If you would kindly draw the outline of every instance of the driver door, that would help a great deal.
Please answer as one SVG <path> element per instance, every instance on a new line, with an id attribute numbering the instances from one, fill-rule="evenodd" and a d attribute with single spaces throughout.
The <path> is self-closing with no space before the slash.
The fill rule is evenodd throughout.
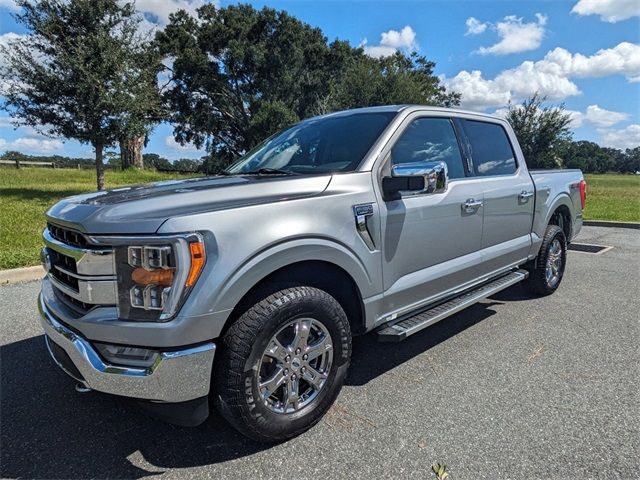
<path id="1" fill-rule="evenodd" d="M 391 141 L 387 151 L 383 153 L 385 161 L 380 171 L 381 176 L 388 176 L 392 165 L 419 162 L 444 161 L 448 168 L 448 185 L 444 193 L 413 195 L 394 200 L 380 202 L 382 225 L 382 253 L 384 293 L 384 313 L 379 322 L 387 321 L 451 293 L 480 276 L 480 254 L 483 220 L 483 195 L 481 183 L 469 176 L 467 160 L 458 140 L 454 123 L 446 116 L 421 116 L 417 114 L 408 118 Z M 478 206 L 471 208 L 464 208 L 471 201 Z"/>

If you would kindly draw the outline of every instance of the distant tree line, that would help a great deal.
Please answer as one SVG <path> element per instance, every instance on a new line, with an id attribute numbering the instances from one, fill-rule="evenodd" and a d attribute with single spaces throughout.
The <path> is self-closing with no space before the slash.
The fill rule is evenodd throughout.
<path id="1" fill-rule="evenodd" d="M 219 173 L 221 168 L 218 162 L 211 160 L 211 156 L 204 156 L 199 159 L 183 158 L 172 161 L 155 153 L 143 153 L 142 158 L 144 168 L 168 172 L 215 174 Z M 95 168 L 95 160 L 90 158 L 72 157 L 57 155 L 29 155 L 15 151 L 6 151 L 0 155 L 0 160 L 15 162 L 40 162 L 44 164 L 52 164 L 56 168 Z M 104 165 L 105 169 L 119 170 L 122 169 L 121 159 L 119 155 L 108 152 L 105 156 L 106 161 Z"/>

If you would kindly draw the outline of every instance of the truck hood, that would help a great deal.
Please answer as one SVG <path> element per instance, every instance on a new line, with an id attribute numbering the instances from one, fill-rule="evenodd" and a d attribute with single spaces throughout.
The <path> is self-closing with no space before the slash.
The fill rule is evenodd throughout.
<path id="1" fill-rule="evenodd" d="M 246 176 L 223 176 L 164 181 L 148 184 L 123 187 L 111 190 L 79 195 L 63 199 L 48 210 L 46 216 L 49 221 L 89 234 L 152 234 L 168 219 L 172 217 L 281 201 L 316 195 L 326 190 L 332 175 L 310 176 L 283 176 L 251 175 Z"/>

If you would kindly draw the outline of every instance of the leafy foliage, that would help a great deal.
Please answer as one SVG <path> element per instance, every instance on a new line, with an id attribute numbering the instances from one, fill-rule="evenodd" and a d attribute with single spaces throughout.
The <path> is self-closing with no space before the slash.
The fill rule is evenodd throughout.
<path id="1" fill-rule="evenodd" d="M 449 475 L 446 470 L 446 465 L 438 463 L 432 465 L 432 470 L 433 472 L 436 476 L 437 480 L 446 480 L 449 476 Z"/>
<path id="2" fill-rule="evenodd" d="M 198 9 L 198 18 L 193 18 L 183 11 L 173 15 L 165 30 L 156 36 L 161 53 L 173 59 L 172 82 L 165 96 L 174 126 L 174 136 L 179 143 L 192 142 L 199 146 L 207 145 L 211 153 L 222 163 L 248 150 L 265 137 L 303 118 L 340 109 L 392 103 L 424 103 L 451 105 L 458 103 L 459 95 L 447 93 L 433 74 L 433 63 L 418 55 L 406 56 L 400 53 L 384 59 L 374 59 L 366 56 L 362 50 L 338 40 L 328 44 L 320 29 L 312 27 L 282 11 L 265 8 L 259 11 L 248 5 L 229 6 L 222 8 L 206 5 Z"/>
<path id="3" fill-rule="evenodd" d="M 324 104 L 329 106 L 319 113 L 337 110 L 378 105 L 401 104 L 419 104 L 451 107 L 459 104 L 460 94 L 447 92 L 433 72 L 435 64 L 414 52 L 408 56 L 398 52 L 391 56 L 379 59 L 368 57 L 358 48 L 352 57 L 342 67 L 342 77 L 333 83 Z"/>
<path id="4" fill-rule="evenodd" d="M 571 140 L 571 132 L 569 128 L 571 121 L 570 115 L 566 113 L 563 104 L 556 106 L 544 106 L 545 98 L 537 94 L 518 105 L 509 104 L 507 119 L 515 132 L 526 161 L 530 168 L 558 168 L 561 164 L 558 154 L 559 149 L 567 142 Z"/>
<path id="5" fill-rule="evenodd" d="M 149 50 L 149 45 L 139 36 L 138 25 L 141 19 L 135 12 L 134 3 L 121 3 L 114 0 L 17 0 L 18 6 L 22 9 L 15 19 L 29 31 L 26 40 L 14 42 L 1 50 L 7 65 L 0 72 L 0 76 L 9 86 L 3 94 L 6 100 L 4 105 L 20 123 L 32 126 L 46 134 L 75 139 L 93 146 L 96 153 L 97 187 L 103 189 L 102 153 L 104 148 L 131 134 L 143 131 L 150 118 L 160 114 L 160 102 L 155 79 L 161 65 L 158 57 Z"/>

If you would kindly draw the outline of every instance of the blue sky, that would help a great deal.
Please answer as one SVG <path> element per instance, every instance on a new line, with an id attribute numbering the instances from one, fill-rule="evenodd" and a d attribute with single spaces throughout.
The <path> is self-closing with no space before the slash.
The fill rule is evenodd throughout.
<path id="1" fill-rule="evenodd" d="M 553 103 L 564 103 L 573 116 L 574 140 L 586 139 L 617 148 L 626 148 L 640 145 L 640 0 L 584 0 L 528 2 L 488 1 L 299 1 L 249 1 L 257 7 L 267 6 L 284 10 L 310 24 L 321 28 L 329 40 L 346 39 L 353 45 L 362 45 L 371 56 L 387 55 L 396 50 L 408 51 L 415 50 L 436 62 L 436 73 L 446 85 L 462 94 L 462 107 L 500 114 L 508 101 L 517 102 L 537 91 L 547 95 Z M 57 154 L 88 157 L 94 156 L 91 148 L 73 141 L 45 138 L 28 128 L 14 129 L 6 112 L 0 112 L 0 151 L 13 149 L 32 154 Z M 198 157 L 203 154 L 188 146 L 179 146 L 173 141 L 171 125 L 159 125 L 154 131 L 145 151 L 159 153 L 169 158 Z M 195 9 L 203 0 L 137 0 L 137 7 L 151 20 L 161 26 L 175 8 Z M 16 8 L 11 0 L 0 0 L 0 42 L 24 32 L 9 15 Z M 235 2 L 222 1 L 222 6 Z"/>

